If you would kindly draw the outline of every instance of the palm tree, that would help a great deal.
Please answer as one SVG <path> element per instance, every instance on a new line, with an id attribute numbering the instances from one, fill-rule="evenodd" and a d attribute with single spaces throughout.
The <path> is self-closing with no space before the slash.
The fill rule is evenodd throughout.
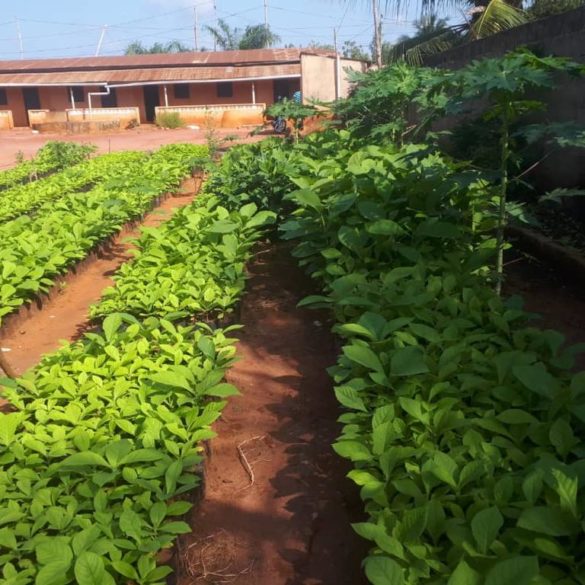
<path id="1" fill-rule="evenodd" d="M 217 26 L 206 25 L 205 28 L 212 36 L 218 47 L 219 47 L 223 50 L 238 50 L 241 34 L 239 28 L 231 28 L 229 24 L 223 19 L 218 19 Z"/>
<path id="2" fill-rule="evenodd" d="M 424 46 L 413 52 L 418 54 L 419 61 L 421 54 L 436 52 L 448 48 L 461 39 L 468 40 L 475 40 L 519 25 L 528 21 L 529 17 L 522 9 L 525 4 L 524 0 L 420 0 L 421 17 L 432 14 L 438 15 L 440 9 L 455 8 L 460 8 L 464 17 L 464 22 L 442 32 L 440 29 L 425 35 L 421 39 Z M 413 0 L 366 0 L 372 7 L 374 18 L 374 52 L 379 66 L 382 62 L 382 46 L 380 18 L 380 14 L 382 7 L 389 13 L 400 13 L 412 5 Z M 356 4 L 361 0 L 340 0 L 345 4 L 349 3 Z M 407 49 L 410 51 L 416 47 L 412 46 Z"/>
<path id="3" fill-rule="evenodd" d="M 243 32 L 237 27 L 232 28 L 224 19 L 218 19 L 216 27 L 207 25 L 205 28 L 212 36 L 217 45 L 223 50 L 242 50 L 267 48 L 277 43 L 281 39 L 278 35 L 272 32 L 269 28 L 262 24 L 247 26 Z"/>

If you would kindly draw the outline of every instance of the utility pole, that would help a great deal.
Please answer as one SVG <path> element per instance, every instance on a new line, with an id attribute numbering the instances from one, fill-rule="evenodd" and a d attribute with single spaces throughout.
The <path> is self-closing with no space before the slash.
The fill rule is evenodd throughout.
<path id="1" fill-rule="evenodd" d="M 214 0 L 213 4 L 214 14 L 214 21 L 216 25 L 218 20 L 217 13 L 217 2 Z M 213 40 L 214 44 L 214 52 L 218 51 L 217 50 L 217 39 L 214 34 Z"/>
<path id="2" fill-rule="evenodd" d="M 268 9 L 268 0 L 264 0 L 264 13 L 265 27 L 267 32 L 269 29 L 269 25 L 268 18 L 269 20 Z"/>
<path id="3" fill-rule="evenodd" d="M 101 33 L 96 50 L 95 54 L 96 58 L 100 54 L 104 39 L 107 31 L 108 25 L 104 25 L 102 29 Z"/>
<path id="4" fill-rule="evenodd" d="M 15 17 L 15 22 L 17 34 L 18 41 L 19 45 L 19 49 L 20 59 L 24 59 L 24 53 L 23 40 L 20 26 L 19 19 Z"/>
<path id="5" fill-rule="evenodd" d="M 337 34 L 337 30 L 335 27 L 333 30 L 334 39 L 335 59 L 335 99 L 339 100 L 341 96 L 341 63 L 340 54 L 338 48 Z"/>
<path id="6" fill-rule="evenodd" d="M 195 3 L 194 8 L 194 35 L 195 51 L 199 51 L 199 32 L 198 13 L 197 6 Z"/>
<path id="7" fill-rule="evenodd" d="M 372 0 L 372 4 L 374 24 L 374 37 L 375 57 L 378 68 L 382 68 L 382 42 L 380 8 L 379 0 Z"/>

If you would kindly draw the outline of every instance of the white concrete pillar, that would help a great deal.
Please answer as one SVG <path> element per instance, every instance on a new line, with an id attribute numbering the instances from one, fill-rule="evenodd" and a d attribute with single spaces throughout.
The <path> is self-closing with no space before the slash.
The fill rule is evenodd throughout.
<path id="1" fill-rule="evenodd" d="M 167 107 L 169 106 L 168 95 L 168 90 L 167 85 L 164 85 L 164 97 L 165 107 Z"/>
<path id="2" fill-rule="evenodd" d="M 252 83 L 252 103 L 255 104 L 256 104 L 256 88 L 254 80 Z"/>

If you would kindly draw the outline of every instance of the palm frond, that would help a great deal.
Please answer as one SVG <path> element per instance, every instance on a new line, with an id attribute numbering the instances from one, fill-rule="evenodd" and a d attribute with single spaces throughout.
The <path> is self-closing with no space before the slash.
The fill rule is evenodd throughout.
<path id="1" fill-rule="evenodd" d="M 482 11 L 479 16 L 472 24 L 470 30 L 470 36 L 474 39 L 480 39 L 518 26 L 526 23 L 529 19 L 528 15 L 523 11 L 513 6 L 504 0 L 490 0 L 486 7 Z"/>

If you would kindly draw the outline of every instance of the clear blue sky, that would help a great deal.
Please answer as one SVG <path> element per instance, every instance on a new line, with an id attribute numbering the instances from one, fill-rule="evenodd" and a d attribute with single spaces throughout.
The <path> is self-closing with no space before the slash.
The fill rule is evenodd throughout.
<path id="1" fill-rule="evenodd" d="M 20 55 L 17 31 L 20 26 L 25 58 L 35 58 L 86 56 L 95 54 L 103 25 L 108 25 L 100 55 L 122 54 L 125 46 L 135 39 L 147 45 L 159 41 L 180 40 L 192 46 L 194 42 L 193 25 L 194 21 L 193 6 L 197 2 L 201 29 L 200 44 L 211 49 L 213 44 L 204 29 L 204 24 L 213 24 L 215 20 L 212 0 L 68 0 L 20 0 L 7 3 L 0 19 L 0 59 L 19 59 Z M 332 44 L 333 28 L 338 26 L 340 45 L 346 40 L 352 40 L 368 49 L 372 36 L 372 24 L 369 3 L 364 1 L 346 10 L 342 3 L 334 0 L 268 0 L 270 26 L 281 38 L 281 44 L 307 45 L 312 41 Z M 231 25 L 243 28 L 247 25 L 261 23 L 264 19 L 263 0 L 217 0 L 217 17 L 226 19 Z M 386 39 L 391 40 L 413 31 L 412 22 L 416 15 L 414 6 L 409 14 L 389 14 L 385 17 L 384 32 Z"/>

